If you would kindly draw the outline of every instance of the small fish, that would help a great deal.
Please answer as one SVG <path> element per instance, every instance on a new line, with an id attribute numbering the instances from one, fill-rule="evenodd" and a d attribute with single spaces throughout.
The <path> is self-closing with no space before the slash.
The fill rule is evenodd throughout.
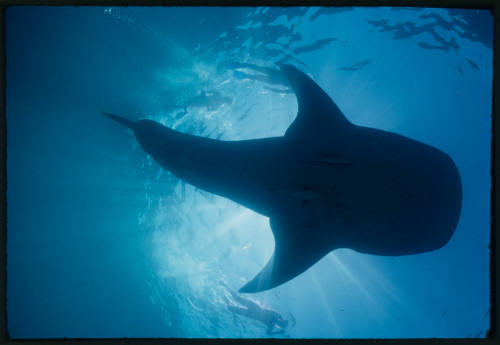
<path id="1" fill-rule="evenodd" d="M 342 67 L 341 70 L 348 71 L 355 71 L 360 69 L 364 67 L 372 61 L 370 60 L 363 60 L 351 66 L 347 67 Z"/>
<path id="2" fill-rule="evenodd" d="M 474 69 L 479 70 L 479 68 L 477 64 L 472 60 L 468 58 L 465 58 Z"/>

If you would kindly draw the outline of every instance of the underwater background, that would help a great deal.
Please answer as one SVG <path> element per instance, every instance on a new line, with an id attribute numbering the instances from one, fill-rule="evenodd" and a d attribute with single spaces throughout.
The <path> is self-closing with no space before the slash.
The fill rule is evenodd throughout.
<path id="1" fill-rule="evenodd" d="M 7 219 L 7 296 L 8 330 L 12 338 L 109 337 L 268 337 L 264 324 L 230 312 L 226 302 L 231 299 L 227 286 L 237 290 L 260 271 L 273 252 L 274 242 L 268 219 L 226 199 L 199 190 L 171 175 L 144 153 L 130 131 L 101 116 L 103 110 L 133 119 L 150 118 L 182 132 L 224 140 L 239 140 L 283 135 L 297 114 L 296 96 L 277 80 L 261 77 L 281 63 L 290 63 L 312 76 L 354 124 L 395 132 L 439 148 L 451 156 L 459 168 L 463 186 L 463 204 L 459 224 L 449 243 L 439 250 L 423 254 L 397 257 L 372 256 L 347 249 L 336 249 L 303 274 L 275 289 L 247 296 L 291 320 L 285 333 L 272 336 L 299 338 L 352 338 L 485 337 L 489 326 L 490 165 L 492 98 L 493 19 L 488 10 L 402 8 L 122 7 L 15 7 L 6 9 Z"/>

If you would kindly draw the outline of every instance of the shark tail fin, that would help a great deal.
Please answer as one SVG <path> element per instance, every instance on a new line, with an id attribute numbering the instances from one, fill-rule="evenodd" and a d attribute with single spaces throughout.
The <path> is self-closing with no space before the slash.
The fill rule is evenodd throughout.
<path id="1" fill-rule="evenodd" d="M 131 129 L 134 130 L 136 122 L 117 115 L 114 115 L 106 112 L 102 112 L 103 115 L 114 120 Z"/>

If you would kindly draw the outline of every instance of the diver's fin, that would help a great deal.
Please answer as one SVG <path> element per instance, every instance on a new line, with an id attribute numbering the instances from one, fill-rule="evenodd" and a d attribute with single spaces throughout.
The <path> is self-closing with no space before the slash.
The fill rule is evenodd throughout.
<path id="1" fill-rule="evenodd" d="M 329 252 L 328 242 L 323 239 L 316 236 L 311 236 L 311 229 L 304 226 L 291 219 L 279 218 L 273 218 L 269 220 L 273 232 L 275 241 L 275 248 L 274 253 L 264 268 L 249 282 L 238 291 L 244 293 L 254 293 L 270 289 L 280 285 L 292 279 L 305 271 Z"/>
<path id="2" fill-rule="evenodd" d="M 298 104 L 298 113 L 295 120 L 286 131 L 285 136 L 301 139 L 317 138 L 318 136 L 323 134 L 330 135 L 338 130 L 350 125 L 350 123 L 343 114 L 327 93 L 320 88 L 310 77 L 296 68 L 290 65 L 282 65 L 281 70 L 288 79 L 293 90 L 296 95 Z"/>
<path id="3" fill-rule="evenodd" d="M 103 115 L 116 121 L 133 130 L 134 130 L 136 122 L 125 118 L 120 116 L 114 115 L 106 112 L 102 112 Z"/>

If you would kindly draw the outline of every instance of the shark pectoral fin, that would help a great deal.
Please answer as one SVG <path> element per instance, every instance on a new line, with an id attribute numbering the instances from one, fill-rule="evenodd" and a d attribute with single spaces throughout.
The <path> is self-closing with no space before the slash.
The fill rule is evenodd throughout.
<path id="1" fill-rule="evenodd" d="M 330 135 L 346 127 L 351 125 L 338 107 L 326 92 L 321 89 L 311 78 L 301 71 L 290 65 L 282 65 L 281 70 L 288 80 L 297 98 L 298 106 L 298 113 L 296 118 L 287 130 L 284 136 L 300 139 L 315 139 L 320 135 Z"/>
<path id="2" fill-rule="evenodd" d="M 249 282 L 238 291 L 242 293 L 254 293 L 267 290 L 280 285 L 292 279 L 305 271 L 329 252 L 321 241 L 316 241 L 317 237 L 317 229 L 308 228 L 299 224 L 295 220 L 283 218 L 272 218 L 270 223 L 275 239 L 275 250 L 272 256 L 264 268 Z"/>

